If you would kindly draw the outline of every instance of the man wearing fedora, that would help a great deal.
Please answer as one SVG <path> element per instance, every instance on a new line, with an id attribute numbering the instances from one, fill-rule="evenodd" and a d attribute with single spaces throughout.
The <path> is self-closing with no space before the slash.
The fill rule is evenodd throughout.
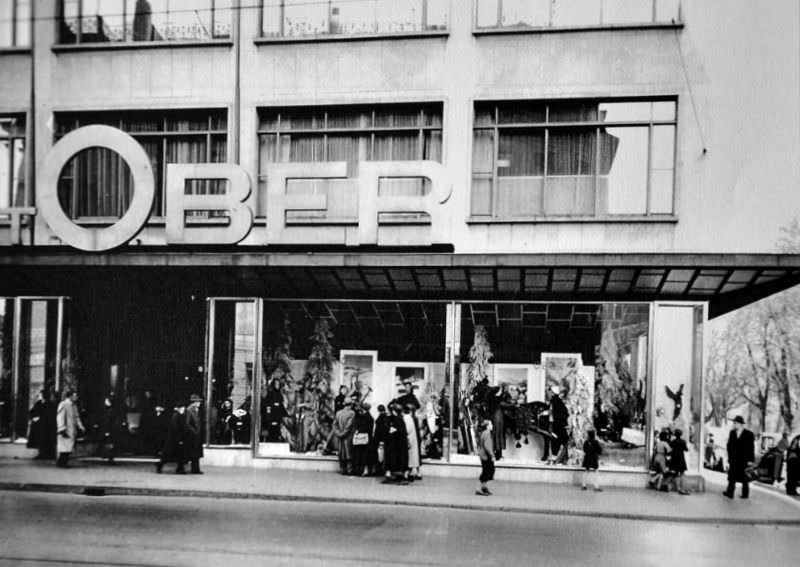
<path id="1" fill-rule="evenodd" d="M 741 497 L 745 499 L 749 497 L 749 482 L 745 472 L 746 468 L 754 463 L 755 459 L 754 452 L 755 439 L 753 433 L 744 427 L 745 423 L 741 415 L 735 417 L 733 421 L 734 427 L 730 434 L 727 445 L 728 460 L 729 464 L 727 489 L 722 493 L 729 498 L 733 498 L 737 481 L 742 484 Z"/>
<path id="2" fill-rule="evenodd" d="M 202 397 L 197 394 L 190 395 L 190 403 L 186 411 L 187 442 L 186 451 L 186 458 L 190 463 L 190 473 L 195 474 L 202 474 L 199 465 L 199 461 L 203 456 L 203 435 L 202 418 L 200 408 Z"/>

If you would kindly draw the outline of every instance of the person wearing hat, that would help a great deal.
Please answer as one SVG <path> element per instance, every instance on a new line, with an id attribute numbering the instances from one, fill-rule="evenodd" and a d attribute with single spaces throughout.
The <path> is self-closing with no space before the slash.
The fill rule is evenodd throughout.
<path id="1" fill-rule="evenodd" d="M 190 398 L 190 403 L 186 410 L 186 423 L 188 438 L 186 446 L 186 460 L 191 463 L 190 472 L 193 474 L 203 474 L 199 466 L 199 462 L 203 455 L 203 425 L 200 407 L 203 398 L 197 394 L 192 394 Z"/>
<path id="2" fill-rule="evenodd" d="M 186 421 L 186 401 L 180 400 L 175 403 L 173 414 L 170 419 L 166 434 L 166 438 L 156 467 L 156 472 L 161 473 L 165 464 L 171 462 L 176 463 L 175 474 L 185 474 L 186 450 L 186 446 L 188 439 L 188 431 Z"/>
<path id="3" fill-rule="evenodd" d="M 354 431 L 355 413 L 353 409 L 353 400 L 350 398 L 346 398 L 342 409 L 335 415 L 332 430 L 332 432 L 338 442 L 338 456 L 340 467 L 340 472 L 345 475 L 352 474 L 353 435 Z"/>
<path id="4" fill-rule="evenodd" d="M 722 493 L 729 498 L 734 498 L 736 482 L 742 483 L 741 497 L 745 499 L 749 497 L 749 482 L 745 472 L 748 466 L 752 465 L 755 460 L 754 449 L 755 439 L 753 433 L 745 428 L 745 421 L 739 414 L 733 421 L 734 427 L 730 434 L 727 445 L 728 460 L 729 464 L 727 489 Z"/>
<path id="5" fill-rule="evenodd" d="M 385 470 L 385 464 L 386 442 L 388 437 L 389 423 L 389 417 L 387 414 L 386 407 L 382 404 L 377 406 L 378 416 L 375 421 L 374 434 L 374 440 L 375 454 L 373 460 L 375 464 L 375 472 L 376 476 L 380 476 L 384 474 Z"/>

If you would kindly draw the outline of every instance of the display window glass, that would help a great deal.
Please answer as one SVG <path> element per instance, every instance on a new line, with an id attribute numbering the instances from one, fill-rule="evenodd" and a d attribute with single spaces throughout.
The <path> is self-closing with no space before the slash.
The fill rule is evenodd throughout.
<path id="1" fill-rule="evenodd" d="M 386 419 L 393 401 L 412 408 L 410 414 L 419 436 L 419 450 L 422 458 L 440 460 L 443 456 L 443 433 L 447 425 L 445 344 L 446 304 L 442 302 L 340 301 L 264 301 L 259 407 L 260 406 L 257 455 L 300 454 L 310 456 L 336 455 L 341 451 L 341 442 L 334 433 L 334 420 L 346 405 L 354 412 L 354 429 L 369 433 L 363 446 L 358 441 L 352 458 L 361 473 L 374 471 L 381 451 L 380 426 Z"/>
<path id="2" fill-rule="evenodd" d="M 647 424 L 649 378 L 650 304 L 520 303 L 464 303 L 460 310 L 460 340 L 453 448 L 451 462 L 474 462 L 476 453 L 476 427 L 480 420 L 492 421 L 495 456 L 500 464 L 581 466 L 588 432 L 594 429 L 602 447 L 601 466 L 642 469 L 647 466 Z"/>

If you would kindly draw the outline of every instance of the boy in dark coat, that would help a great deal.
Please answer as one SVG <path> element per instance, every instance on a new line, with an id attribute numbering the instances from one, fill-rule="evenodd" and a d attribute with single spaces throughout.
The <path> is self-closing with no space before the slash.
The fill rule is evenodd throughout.
<path id="1" fill-rule="evenodd" d="M 729 498 L 734 498 L 735 485 L 738 481 L 742 484 L 741 497 L 745 499 L 749 497 L 749 482 L 745 473 L 746 468 L 754 463 L 754 434 L 745 428 L 743 416 L 735 416 L 734 421 L 734 428 L 730 434 L 727 447 L 729 465 L 728 478 L 728 488 L 722 493 Z"/>

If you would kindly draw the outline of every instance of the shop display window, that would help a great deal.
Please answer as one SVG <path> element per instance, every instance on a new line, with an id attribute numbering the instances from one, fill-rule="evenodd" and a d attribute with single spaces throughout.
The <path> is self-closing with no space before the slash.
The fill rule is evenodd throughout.
<path id="1" fill-rule="evenodd" d="M 331 432 L 334 415 L 348 400 L 363 405 L 374 421 L 379 417 L 378 409 L 394 400 L 413 404 L 420 435 L 422 458 L 441 459 L 443 455 L 443 433 L 447 426 L 447 407 L 445 401 L 445 338 L 446 304 L 433 302 L 325 301 L 265 301 L 263 317 L 262 370 L 260 385 L 260 420 L 258 454 L 262 456 L 291 453 L 312 456 L 335 455 L 338 446 Z"/>
<path id="2" fill-rule="evenodd" d="M 208 432 L 210 443 L 214 445 L 251 447 L 254 370 L 256 362 L 256 301 L 213 300 L 211 318 L 214 327 L 213 340 L 210 346 L 210 400 L 208 406 Z"/>
<path id="3" fill-rule="evenodd" d="M 474 462 L 476 451 L 475 427 L 480 420 L 492 420 L 495 452 L 500 464 L 546 464 L 580 466 L 588 430 L 595 430 L 603 448 L 602 466 L 645 468 L 647 460 L 648 354 L 650 317 L 648 304 L 490 303 L 461 304 L 459 365 L 456 414 L 451 462 Z"/>

